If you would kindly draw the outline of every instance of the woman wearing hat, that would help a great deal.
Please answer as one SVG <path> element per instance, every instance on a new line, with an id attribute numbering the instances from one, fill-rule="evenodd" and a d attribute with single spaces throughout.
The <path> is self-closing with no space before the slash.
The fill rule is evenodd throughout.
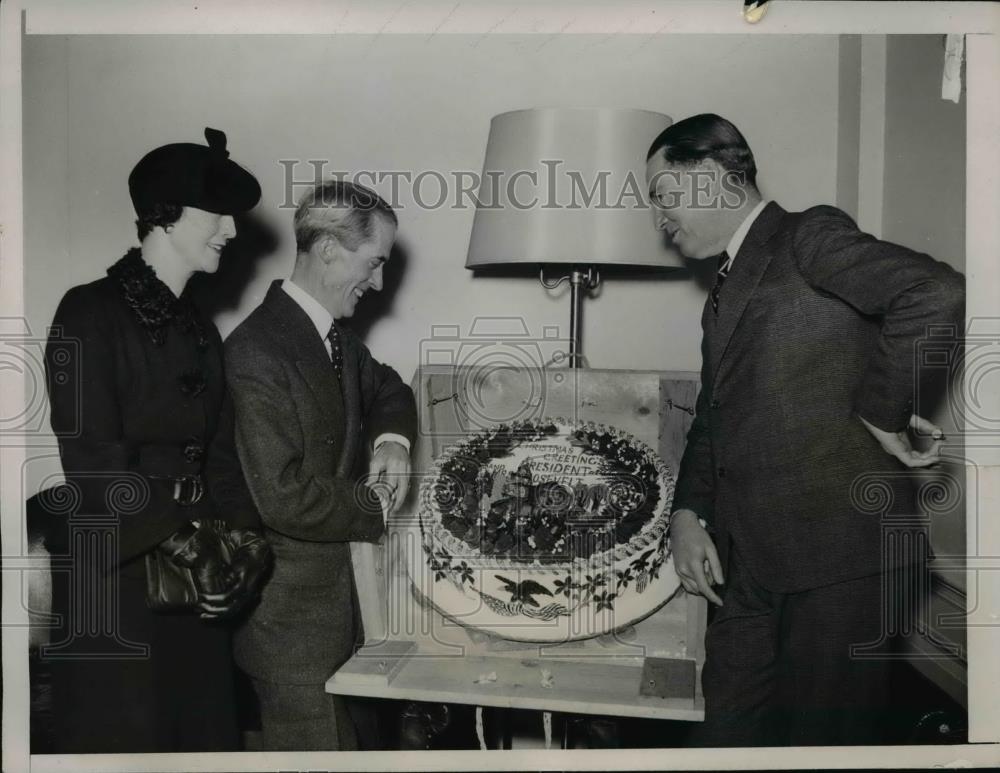
<path id="1" fill-rule="evenodd" d="M 254 208 L 261 194 L 256 178 L 228 158 L 224 133 L 206 128 L 207 144 L 170 144 L 151 151 L 132 171 L 129 182 L 141 247 L 130 249 L 97 281 L 70 289 L 59 304 L 45 355 L 53 432 L 60 438 L 60 456 L 68 485 L 49 497 L 70 514 L 63 552 L 72 570 L 54 576 L 53 608 L 63 619 L 44 654 L 51 667 L 54 749 L 60 753 L 218 751 L 239 749 L 228 623 L 254 598 L 268 566 L 269 550 L 257 531 L 259 519 L 240 469 L 233 441 L 233 418 L 224 380 L 221 337 L 213 324 L 198 311 L 183 291 L 195 271 L 214 272 L 225 244 L 235 235 L 234 215 Z M 186 608 L 162 610 L 164 579 L 155 567 L 184 570 L 193 589 Z"/>

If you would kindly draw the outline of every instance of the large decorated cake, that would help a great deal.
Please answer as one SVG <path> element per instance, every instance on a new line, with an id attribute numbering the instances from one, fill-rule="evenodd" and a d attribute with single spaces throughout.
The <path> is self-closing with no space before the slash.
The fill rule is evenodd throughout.
<path id="1" fill-rule="evenodd" d="M 496 426 L 452 445 L 438 458 L 420 491 L 419 534 L 423 560 L 410 563 L 416 592 L 450 619 L 479 630 L 520 641 L 561 641 L 591 637 L 620 629 L 650 614 L 669 599 L 680 584 L 669 561 L 667 527 L 674 478 L 654 451 L 630 435 L 611 426 L 545 419 Z"/>

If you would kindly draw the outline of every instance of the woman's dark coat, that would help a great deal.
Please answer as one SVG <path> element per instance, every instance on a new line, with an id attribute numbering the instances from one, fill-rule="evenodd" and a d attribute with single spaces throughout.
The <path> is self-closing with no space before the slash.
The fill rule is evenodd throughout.
<path id="1" fill-rule="evenodd" d="M 223 623 L 201 621 L 195 613 L 154 613 L 145 606 L 145 555 L 186 522 L 209 517 L 225 518 L 231 526 L 256 527 L 260 521 L 243 479 L 233 444 L 233 417 L 224 379 L 221 339 L 216 328 L 185 299 L 178 300 L 133 249 L 98 281 L 69 289 L 57 309 L 45 354 L 52 429 L 57 436 L 67 485 L 37 498 L 57 526 L 48 536 L 54 571 L 53 610 L 64 618 L 42 654 L 51 665 L 55 741 L 58 753 L 223 750 L 238 749 L 229 629 Z M 200 503 L 185 507 L 173 500 L 173 483 L 155 477 L 201 474 L 208 488 Z"/>

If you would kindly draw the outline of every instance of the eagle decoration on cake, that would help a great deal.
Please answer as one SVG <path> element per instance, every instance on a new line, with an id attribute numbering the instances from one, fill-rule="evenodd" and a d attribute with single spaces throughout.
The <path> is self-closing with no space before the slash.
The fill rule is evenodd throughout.
<path id="1" fill-rule="evenodd" d="M 484 620 L 523 619 L 525 623 L 582 617 L 640 617 L 663 603 L 653 598 L 641 598 L 654 583 L 662 588 L 661 567 L 668 558 L 667 521 L 674 479 L 656 453 L 633 437 L 611 426 L 554 419 L 498 425 L 449 447 L 436 462 L 433 474 L 421 489 L 420 534 L 432 587 L 421 592 L 443 613 L 475 628 L 477 613 L 459 614 L 474 599 L 480 603 Z M 615 626 L 613 620 L 591 624 L 589 628 Z"/>

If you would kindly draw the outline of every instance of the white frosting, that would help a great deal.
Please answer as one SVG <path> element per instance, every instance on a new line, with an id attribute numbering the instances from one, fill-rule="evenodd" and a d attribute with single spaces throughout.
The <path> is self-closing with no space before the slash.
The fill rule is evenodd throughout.
<path id="1" fill-rule="evenodd" d="M 559 433 L 515 446 L 509 455 L 486 463 L 514 472 L 525 459 L 532 459 L 534 483 L 556 479 L 563 483 L 607 484 L 607 479 L 598 469 L 604 457 L 569 444 L 572 431 L 582 429 L 623 440 L 655 468 L 659 493 L 653 514 L 627 542 L 593 555 L 546 562 L 484 554 L 441 526 L 441 513 L 434 492 L 443 467 L 457 454 L 467 452 L 467 442 L 450 446 L 434 465 L 433 474 L 421 490 L 420 526 L 424 560 L 411 562 L 411 577 L 419 595 L 448 617 L 470 627 L 514 640 L 548 642 L 593 637 L 628 625 L 658 609 L 680 586 L 671 564 L 665 535 L 675 479 L 660 458 L 646 445 L 616 428 L 591 424 L 570 425 L 561 420 L 541 420 L 535 426 L 555 423 Z M 481 522 L 488 508 L 480 499 L 478 516 Z M 490 499 L 496 499 L 496 487 L 492 488 Z"/>

